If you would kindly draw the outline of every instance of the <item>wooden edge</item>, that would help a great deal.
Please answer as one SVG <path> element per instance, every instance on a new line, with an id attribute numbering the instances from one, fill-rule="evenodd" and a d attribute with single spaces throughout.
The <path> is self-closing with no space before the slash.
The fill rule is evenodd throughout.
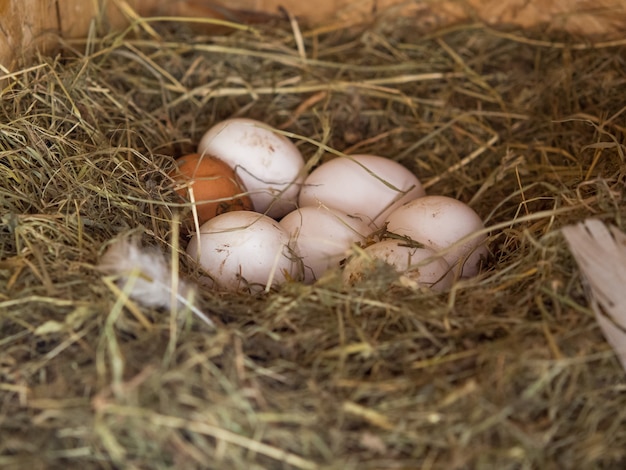
<path id="1" fill-rule="evenodd" d="M 319 26 L 329 23 L 357 24 L 372 20 L 383 14 L 412 18 L 421 27 L 436 27 L 470 19 L 480 21 L 490 25 L 514 25 L 525 28 L 542 26 L 547 30 L 559 30 L 581 35 L 587 38 L 614 38 L 626 29 L 626 0 L 360 0 L 318 0 L 312 3 L 300 0 L 0 0 L 0 66 L 5 70 L 12 70 L 18 62 L 32 61 L 35 50 L 50 51 L 60 38 L 86 37 L 91 27 L 96 27 L 101 31 L 115 30 L 127 26 L 134 16 L 151 16 L 155 15 L 217 18 L 242 22 L 262 22 L 271 17 L 283 16 L 285 10 L 303 22 Z"/>

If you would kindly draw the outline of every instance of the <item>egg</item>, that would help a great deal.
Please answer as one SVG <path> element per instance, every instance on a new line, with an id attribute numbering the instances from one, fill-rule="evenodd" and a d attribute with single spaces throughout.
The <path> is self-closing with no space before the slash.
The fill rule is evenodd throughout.
<path id="1" fill-rule="evenodd" d="M 305 180 L 299 196 L 300 207 L 322 204 L 367 220 L 372 228 L 379 228 L 389 213 L 406 202 L 425 195 L 421 182 L 412 172 L 399 163 L 381 156 L 371 155 L 353 155 L 355 156 L 338 157 L 324 163 L 311 172 Z"/>
<path id="2" fill-rule="evenodd" d="M 217 290 L 258 292 L 264 289 L 281 284 L 293 276 L 296 258 L 289 247 L 289 235 L 276 221 L 269 217 L 253 211 L 233 211 L 219 215 L 208 221 L 200 227 L 200 231 L 192 236 L 186 250 L 190 257 L 194 259 L 213 280 Z"/>
<path id="3" fill-rule="evenodd" d="M 352 257 L 344 268 L 343 277 L 345 283 L 351 285 L 363 280 L 375 270 L 377 260 L 390 264 L 397 271 L 418 284 L 432 289 L 436 291 L 440 291 L 450 288 L 454 279 L 448 264 L 442 257 L 438 257 L 434 251 L 428 248 L 411 246 L 402 240 L 386 239 L 366 247 L 363 252 Z"/>
<path id="4" fill-rule="evenodd" d="M 287 138 L 279 134 L 261 122 L 245 118 L 234 118 L 220 122 L 209 129 L 203 136 L 198 145 L 198 153 L 216 157 L 224 161 L 233 168 L 249 192 L 255 211 L 262 213 L 274 218 L 279 218 L 296 208 L 297 199 L 303 179 L 304 159 L 297 147 Z"/>
<path id="5" fill-rule="evenodd" d="M 323 206 L 307 206 L 288 213 L 279 223 L 289 234 L 292 245 L 300 258 L 303 271 L 301 276 L 304 282 L 309 283 L 321 277 L 327 270 L 339 267 L 340 261 L 346 257 L 351 246 L 358 242 L 364 242 L 371 231 L 365 221 L 360 218 Z"/>
<path id="6" fill-rule="evenodd" d="M 176 160 L 176 166 L 170 175 L 176 183 L 176 192 L 185 199 L 194 203 L 196 207 L 199 223 L 201 224 L 222 213 L 235 210 L 252 210 L 252 202 L 246 194 L 246 188 L 230 166 L 217 158 L 195 154 L 188 154 Z"/>
<path id="7" fill-rule="evenodd" d="M 387 219 L 387 231 L 398 235 L 405 236 L 438 252 L 442 251 L 442 257 L 463 277 L 471 277 L 478 273 L 482 258 L 486 257 L 488 253 L 486 245 L 486 234 L 478 235 L 457 244 L 463 238 L 473 233 L 484 229 L 484 225 L 478 214 L 471 208 L 461 201 L 446 196 L 430 195 L 412 201 L 392 212 Z"/>

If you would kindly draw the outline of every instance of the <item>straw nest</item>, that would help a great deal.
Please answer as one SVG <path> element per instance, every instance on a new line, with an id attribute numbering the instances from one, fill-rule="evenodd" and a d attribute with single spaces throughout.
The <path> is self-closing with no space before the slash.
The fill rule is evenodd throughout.
<path id="1" fill-rule="evenodd" d="M 3 80 L 0 133 L 0 464 L 3 468 L 366 469 L 399 468 L 622 468 L 626 461 L 626 398 L 623 372 L 595 323 L 579 273 L 559 230 L 564 225 L 593 215 L 625 228 L 624 102 L 626 51 L 620 42 L 592 46 L 569 37 L 548 38 L 470 25 L 426 34 L 402 18 L 382 18 L 379 23 L 355 30 L 300 30 L 285 22 L 203 36 L 184 22 L 139 22 L 123 33 L 63 43 L 59 55 L 43 56 Z M 167 311 L 146 309 L 125 299 L 95 267 L 109 240 L 122 234 L 137 233 L 146 245 L 183 252 L 187 236 L 176 237 L 175 220 L 188 209 L 175 199 L 167 174 L 177 156 L 192 150 L 203 132 L 215 121 L 232 116 L 254 117 L 285 131 L 312 163 L 327 159 L 326 148 L 388 156 L 414 171 L 432 194 L 445 194 L 468 202 L 491 228 L 489 264 L 480 275 L 440 294 L 418 289 L 385 268 L 348 290 L 335 272 L 309 286 L 292 282 L 271 293 L 250 296 L 201 291 L 200 305 L 218 324 L 214 332 L 190 314 L 182 324 Z M 183 256 L 179 273 L 193 281 L 202 274 Z"/>

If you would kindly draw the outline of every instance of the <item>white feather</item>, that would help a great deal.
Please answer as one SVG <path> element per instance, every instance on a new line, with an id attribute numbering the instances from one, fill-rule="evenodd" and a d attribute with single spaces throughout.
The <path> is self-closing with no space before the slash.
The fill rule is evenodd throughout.
<path id="1" fill-rule="evenodd" d="M 564 227 L 562 231 L 575 258 L 590 288 L 590 303 L 595 313 L 596 319 L 605 337 L 614 350 L 624 369 L 626 369 L 626 235 L 613 226 L 607 226 L 598 219 L 589 219 L 576 225 Z"/>
<path id="2" fill-rule="evenodd" d="M 162 252 L 154 248 L 142 248 L 136 239 L 126 238 L 121 238 L 110 245 L 98 264 L 100 270 L 111 275 L 117 276 L 120 287 L 126 284 L 131 276 L 135 276 L 129 297 L 147 307 L 164 308 L 171 308 L 172 294 L 176 298 L 179 308 L 187 307 L 202 320 L 210 326 L 214 326 L 213 322 L 192 303 L 196 293 L 196 288 L 176 276 L 170 268 Z M 174 293 L 174 285 L 178 286 Z"/>

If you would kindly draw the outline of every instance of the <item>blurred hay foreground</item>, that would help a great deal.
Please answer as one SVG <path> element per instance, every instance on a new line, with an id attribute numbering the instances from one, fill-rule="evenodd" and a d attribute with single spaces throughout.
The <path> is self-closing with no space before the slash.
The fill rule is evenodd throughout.
<path id="1" fill-rule="evenodd" d="M 618 41 L 593 47 L 566 37 L 548 38 L 470 26 L 425 35 L 398 18 L 357 31 L 293 31 L 288 24 L 275 24 L 200 38 L 184 23 L 142 23 L 123 34 L 67 43 L 58 55 L 40 59 L 2 81 L 0 140 L 0 467 L 5 468 L 201 469 L 566 468 L 622 468 L 626 463 L 626 401 L 624 374 L 593 319 L 579 273 L 558 229 L 591 215 L 625 228 L 624 93 L 626 89 L 626 48 Z M 215 332 L 190 315 L 183 324 L 166 312 L 146 309 L 129 302 L 94 268 L 108 241 L 119 235 L 140 234 L 144 244 L 182 252 L 187 236 L 175 237 L 173 221 L 189 209 L 176 202 L 166 175 L 175 157 L 191 150 L 211 123 L 234 115 L 260 119 L 292 135 L 311 164 L 327 158 L 323 148 L 386 155 L 413 170 L 434 194 L 446 194 L 470 203 L 491 229 L 489 264 L 481 275 L 439 295 L 416 289 L 385 269 L 349 291 L 334 273 L 310 287 L 294 283 L 258 297 L 202 291 L 201 306 L 219 324 Z M 200 273 L 181 256 L 180 275 L 198 280 Z"/>

